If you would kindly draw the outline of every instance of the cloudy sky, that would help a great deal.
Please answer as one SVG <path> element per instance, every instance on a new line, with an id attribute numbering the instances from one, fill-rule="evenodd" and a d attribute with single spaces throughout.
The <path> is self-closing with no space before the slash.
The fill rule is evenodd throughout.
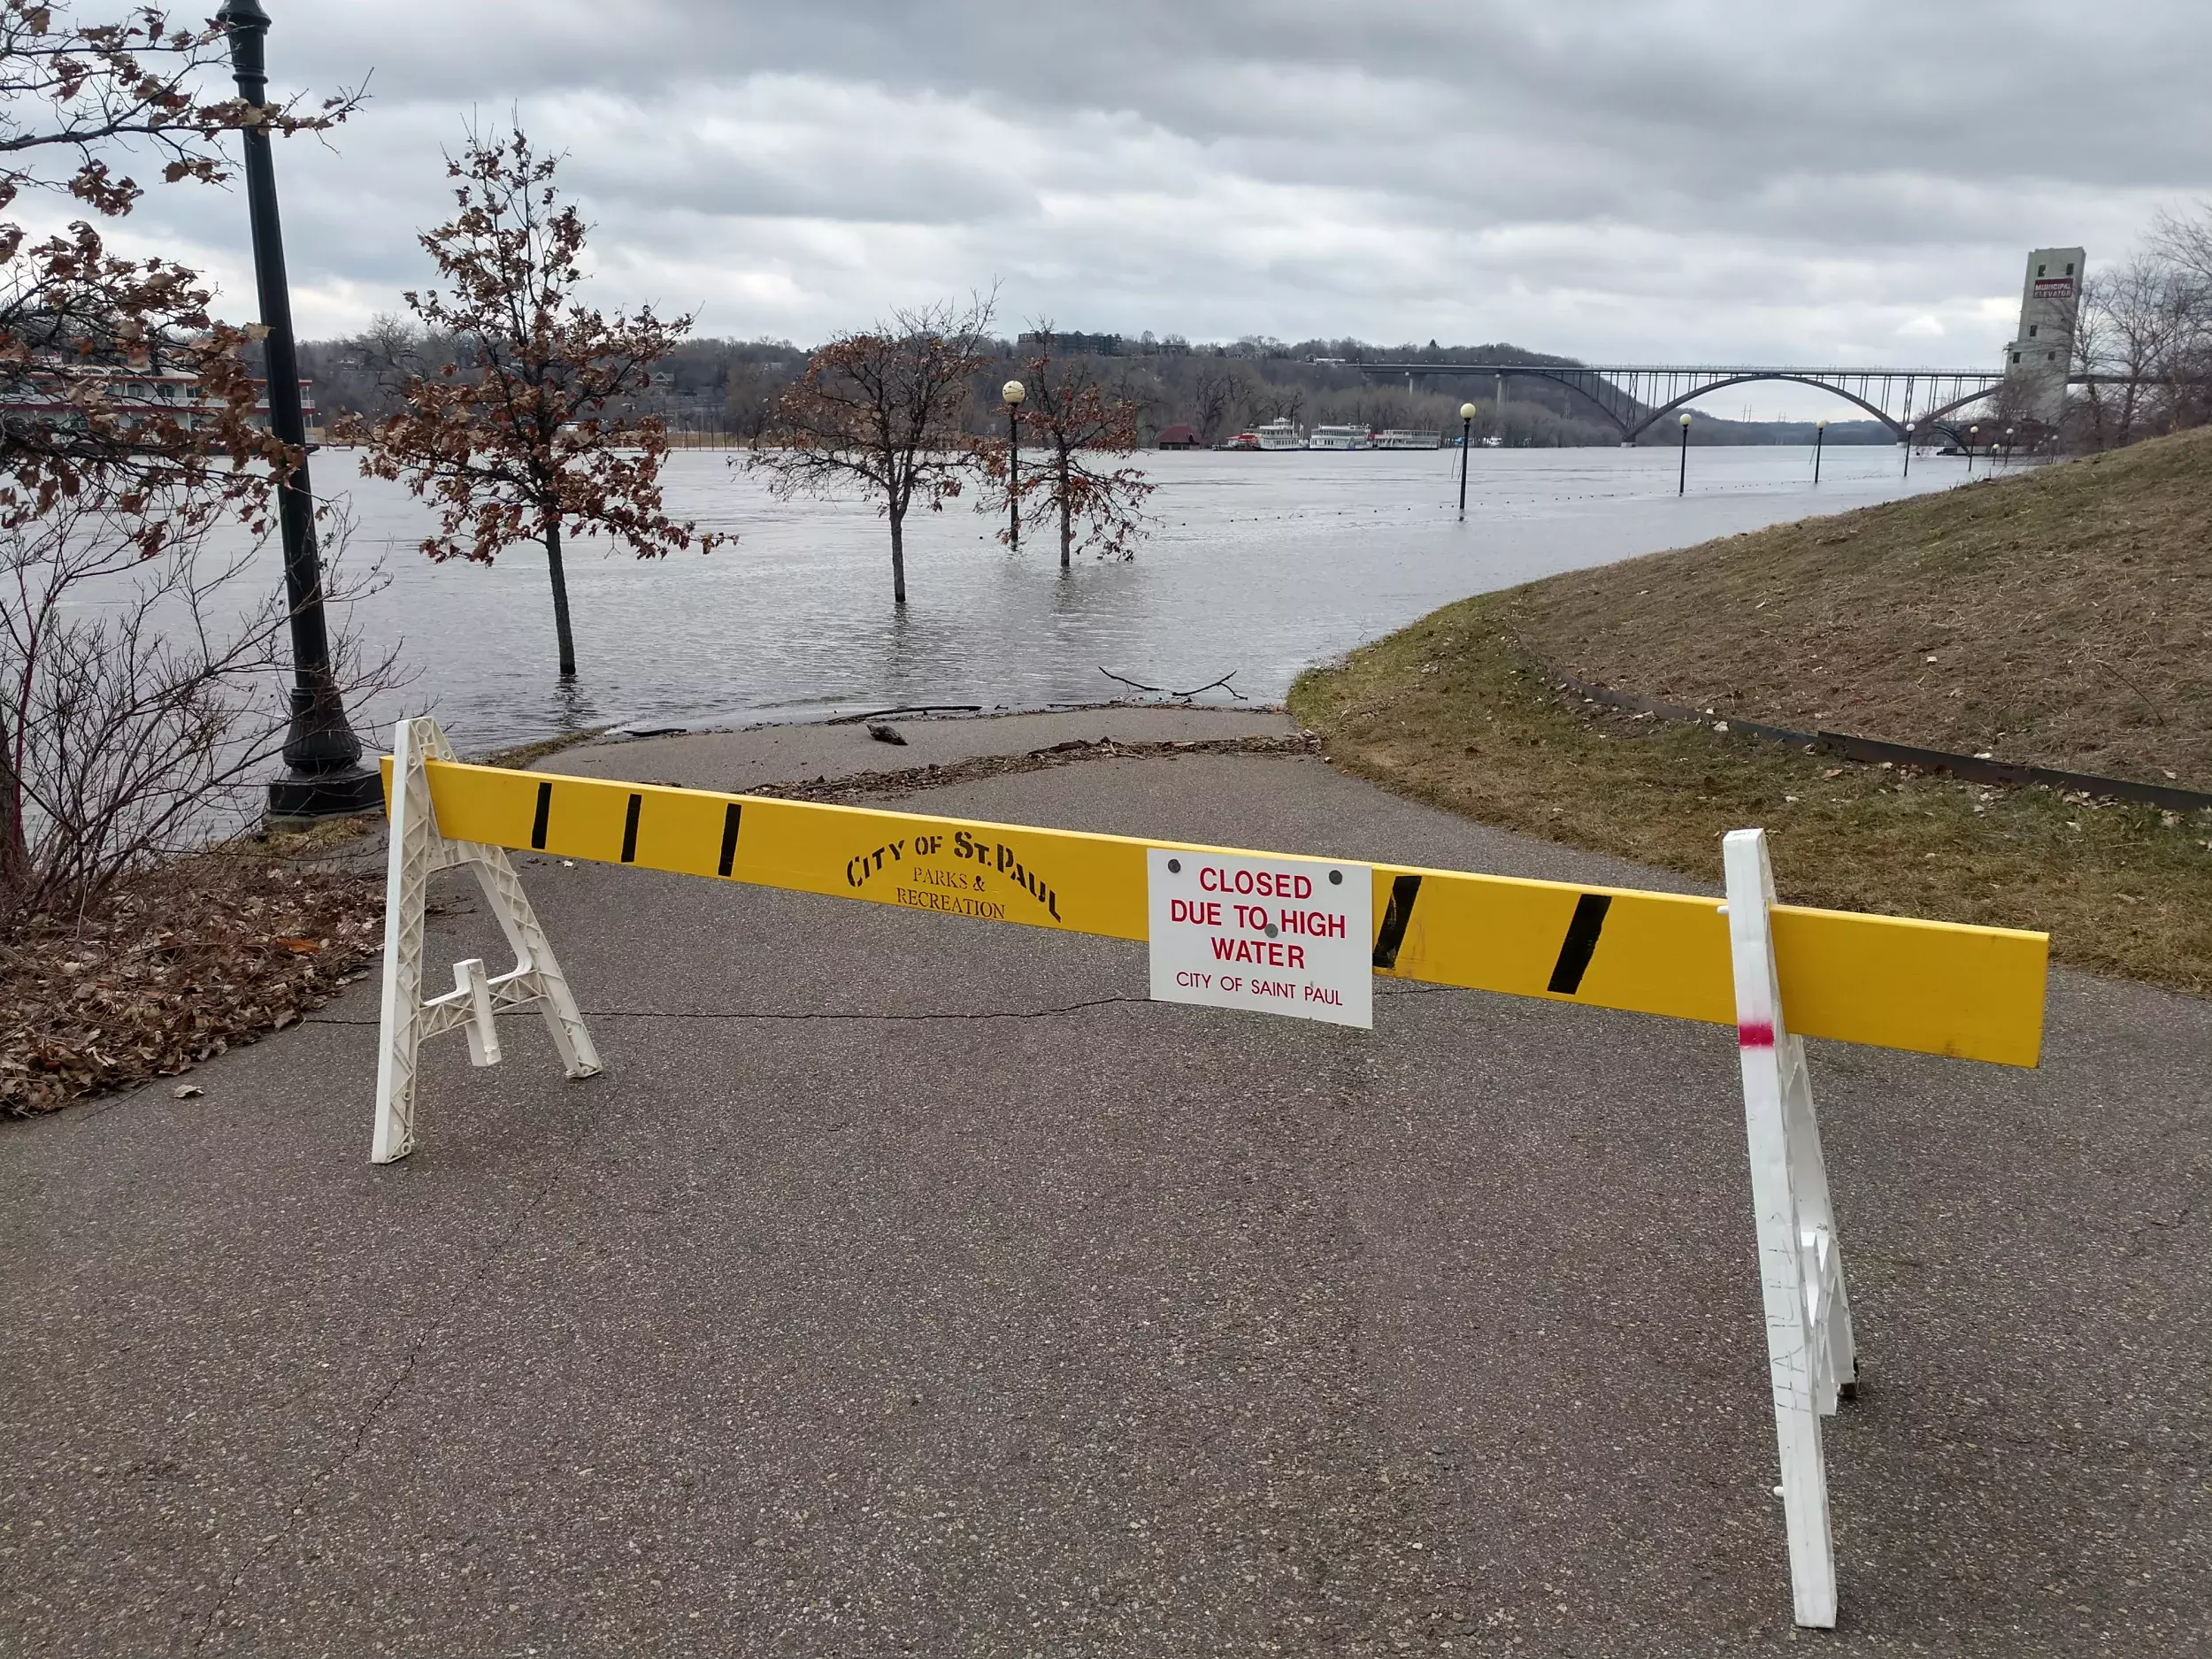
<path id="1" fill-rule="evenodd" d="M 1516 343 L 1591 359 L 1993 365 L 2016 311 L 2023 257 L 2031 245 L 2085 243 L 2093 264 L 2125 254 L 2156 209 L 2212 196 L 2212 0 L 1463 0 L 1457 4 L 1119 0 L 1112 4 L 868 4 L 816 0 L 267 0 L 279 85 L 370 84 L 371 103 L 327 147 L 291 140 L 279 157 L 299 324 L 310 336 L 351 331 L 427 276 L 411 232 L 442 214 L 441 147 L 514 111 L 541 142 L 566 151 L 565 180 L 586 206 L 606 298 L 695 310 L 704 333 L 810 341 L 908 303 L 1002 282 L 1002 315 L 1088 330 Z M 132 230 L 250 296 L 242 198 L 182 186 L 156 190 Z"/>

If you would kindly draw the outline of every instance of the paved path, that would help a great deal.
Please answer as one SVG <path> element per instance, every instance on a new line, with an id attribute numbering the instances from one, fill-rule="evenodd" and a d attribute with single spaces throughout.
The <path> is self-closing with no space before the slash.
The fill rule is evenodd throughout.
<path id="1" fill-rule="evenodd" d="M 522 869 L 593 1018 L 608 1075 L 565 1083 L 533 1023 L 514 1025 L 502 1068 L 472 1072 L 457 1037 L 431 1050 L 415 1157 L 367 1164 L 374 987 L 357 987 L 315 1023 L 199 1069 L 205 1098 L 176 1102 L 165 1086 L 0 1131 L 0 1653 L 401 1655 L 1749 1654 L 1792 1647 L 1733 1053 L 1722 1030 L 1388 982 L 1372 1033 L 1147 1002 L 1140 947 L 541 858 Z M 2212 1171 L 2212 1008 L 2061 974 L 2040 1073 L 1817 1046 L 1813 1058 L 1868 1375 L 1829 1437 L 1844 1628 L 1794 1646 L 1851 1655 L 2201 1652 L 2212 1593 L 2205 1199 Z M 924 798 L 946 812 L 1528 873 L 1681 885 L 1424 810 L 1297 757 L 1205 755 L 1090 763 L 962 784 Z M 489 944 L 490 926 L 457 887 L 430 952 L 441 963 Z M 645 776 L 731 776 L 747 757 L 665 744 Z"/>

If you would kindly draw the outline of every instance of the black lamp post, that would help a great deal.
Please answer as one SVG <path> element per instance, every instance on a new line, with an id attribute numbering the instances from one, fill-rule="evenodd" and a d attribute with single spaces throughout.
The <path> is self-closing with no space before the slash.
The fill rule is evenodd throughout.
<path id="1" fill-rule="evenodd" d="M 1688 436 L 1692 420 L 1692 415 L 1686 411 L 1680 415 L 1678 423 L 1680 431 L 1680 453 L 1678 496 L 1686 495 L 1686 454 Z"/>
<path id="2" fill-rule="evenodd" d="M 1915 428 L 1913 423 L 1908 422 L 1903 428 L 1903 445 L 1904 450 L 1902 476 L 1909 478 L 1911 450 Z"/>
<path id="3" fill-rule="evenodd" d="M 2015 436 L 2015 428 L 2008 425 L 2004 431 L 2005 448 L 2004 452 L 2004 465 L 2008 469 L 2012 454 Z"/>
<path id="4" fill-rule="evenodd" d="M 1970 426 L 1968 443 L 1966 447 L 1967 472 L 1970 476 L 1974 457 L 1974 451 L 1978 434 L 1978 424 Z"/>
<path id="5" fill-rule="evenodd" d="M 297 368 L 270 140 L 264 126 L 242 129 L 246 184 L 261 318 L 265 328 L 265 380 L 270 430 L 300 457 L 299 464 L 279 485 L 279 511 L 294 661 L 289 730 L 282 751 L 288 772 L 269 784 L 268 813 L 271 819 L 314 818 L 365 812 L 381 808 L 381 783 L 378 772 L 360 766 L 363 746 L 350 727 L 331 664 Z M 227 27 L 234 74 L 241 96 L 250 106 L 265 106 L 265 37 L 271 22 L 258 0 L 227 0 L 216 19 Z"/>
<path id="6" fill-rule="evenodd" d="M 1820 479 L 1822 453 L 1824 443 L 1824 432 L 1827 422 L 1824 417 L 1816 420 L 1816 450 L 1813 482 L 1816 487 Z"/>
<path id="7" fill-rule="evenodd" d="M 1463 403 L 1460 411 L 1463 420 L 1463 439 L 1459 488 L 1458 512 L 1460 519 L 1463 520 L 1465 513 L 1468 471 L 1468 452 L 1471 446 L 1471 422 L 1477 411 L 1475 404 L 1471 401 Z"/>
<path id="8" fill-rule="evenodd" d="M 1019 518 L 1018 493 L 1018 409 L 1025 395 L 1023 384 L 1018 380 L 1009 380 L 1002 386 L 1002 396 L 1009 415 L 1009 457 L 1010 550 L 1018 552 Z"/>

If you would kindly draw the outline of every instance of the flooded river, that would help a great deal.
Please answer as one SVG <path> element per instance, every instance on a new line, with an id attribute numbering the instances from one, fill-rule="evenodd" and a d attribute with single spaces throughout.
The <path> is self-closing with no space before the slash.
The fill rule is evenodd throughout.
<path id="1" fill-rule="evenodd" d="M 399 643 L 416 676 L 403 702 L 437 714 L 465 754 L 583 726 L 694 726 L 922 703 L 1026 707 L 1131 695 L 1100 671 L 1179 690 L 1228 674 L 1248 698 L 1279 699 L 1296 673 L 1455 598 L 1544 575 L 1961 482 L 1962 461 L 1917 456 L 1906 480 L 1896 448 L 1830 448 L 1816 488 L 1809 449 L 1766 448 L 1693 449 L 1687 496 L 1676 496 L 1677 454 L 1668 449 L 1478 450 L 1471 456 L 1466 522 L 1457 520 L 1455 452 L 1148 453 L 1156 531 L 1128 564 L 1085 560 L 1064 574 L 1050 544 L 1009 554 L 964 503 L 908 520 L 909 605 L 894 611 L 885 525 L 864 503 L 776 501 L 719 451 L 676 454 L 664 475 L 669 510 L 740 539 L 715 552 L 643 563 L 572 543 L 567 569 L 581 673 L 569 688 L 557 684 L 543 556 L 520 549 L 489 566 L 432 564 L 414 549 L 429 516 L 396 486 L 357 479 L 346 450 L 316 456 L 318 491 L 352 498 L 352 559 L 380 558 L 388 585 L 357 608 L 352 624 L 370 643 Z M 397 705 L 356 711 L 364 727 L 389 718 Z"/>

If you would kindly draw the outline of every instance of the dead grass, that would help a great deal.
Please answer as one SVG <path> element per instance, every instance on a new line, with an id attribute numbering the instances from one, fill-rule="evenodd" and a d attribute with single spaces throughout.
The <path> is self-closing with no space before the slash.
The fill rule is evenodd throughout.
<path id="1" fill-rule="evenodd" d="M 1559 692 L 1514 625 L 1552 602 L 1546 585 L 1457 603 L 1296 683 L 1291 710 L 1322 736 L 1331 759 L 1386 787 L 1479 820 L 1718 881 L 1720 835 L 1736 826 L 1768 828 L 1782 897 L 1794 902 L 2047 930 L 2059 961 L 2203 995 L 2212 992 L 2212 814 L 2166 815 L 2153 808 L 2102 804 L 2038 788 L 2000 789 L 1813 757 L 1783 746 L 1594 708 Z M 2008 511 L 2008 486 L 1963 497 Z M 1909 726 L 1893 734 L 1925 743 L 1942 733 Z M 1703 637 L 1729 648 L 1734 631 L 1709 626 Z M 1685 687 L 1636 684 L 1632 688 L 1682 697 Z M 1588 662 L 1572 657 L 1560 665 L 1600 679 Z M 1783 716 L 1789 706 L 1760 705 L 1761 715 Z"/>
<path id="2" fill-rule="evenodd" d="M 127 880 L 83 918 L 35 921 L 0 946 L 0 1117 L 34 1115 L 85 1095 L 184 1071 L 196 1063 L 293 1024 L 356 977 L 380 945 L 382 882 L 373 874 L 309 864 L 363 831 L 356 820 L 296 835 L 240 841 L 163 865 Z"/>
<path id="3" fill-rule="evenodd" d="M 1502 622 L 1535 659 L 1611 687 L 1801 730 L 1825 729 L 2080 771 L 2212 789 L 2212 428 L 1962 489 L 1801 522 L 1549 580 L 1500 597 Z"/>

